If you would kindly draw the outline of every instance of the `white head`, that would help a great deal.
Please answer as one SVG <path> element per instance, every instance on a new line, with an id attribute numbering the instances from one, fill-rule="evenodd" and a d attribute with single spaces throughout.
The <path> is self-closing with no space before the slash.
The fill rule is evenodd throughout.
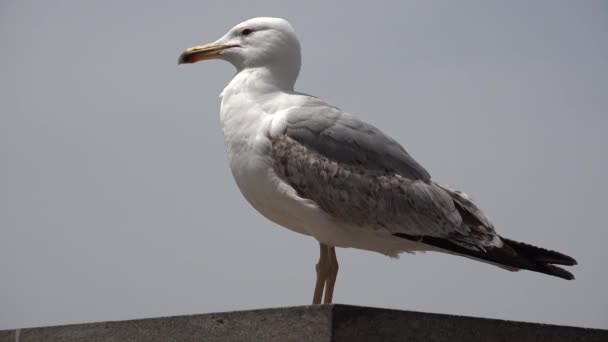
<path id="1" fill-rule="evenodd" d="M 235 26 L 222 37 L 213 43 L 190 48 L 183 52 L 179 59 L 178 64 L 191 63 L 211 59 L 221 59 L 229 62 L 236 67 L 239 72 L 249 68 L 264 68 L 285 80 L 293 81 L 291 87 L 295 82 L 301 65 L 300 45 L 294 30 L 287 21 L 279 18 L 272 18 L 260 17 L 245 21 Z"/>

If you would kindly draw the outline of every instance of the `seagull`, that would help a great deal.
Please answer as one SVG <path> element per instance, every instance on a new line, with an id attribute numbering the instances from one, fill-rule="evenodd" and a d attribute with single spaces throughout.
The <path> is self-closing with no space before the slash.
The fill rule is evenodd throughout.
<path id="1" fill-rule="evenodd" d="M 488 218 L 465 193 L 434 181 L 426 170 L 396 141 L 375 127 L 317 97 L 295 91 L 294 86 L 302 64 L 300 43 L 292 26 L 284 19 L 259 17 L 239 23 L 214 43 L 188 48 L 179 56 L 178 65 L 213 59 L 219 59 L 232 63 L 237 72 L 221 93 L 220 117 L 231 171 L 239 189 L 248 202 L 267 219 L 292 231 L 314 237 L 319 242 L 320 254 L 317 265 L 313 304 L 332 303 L 334 288 L 339 268 L 335 248 L 354 248 L 376 252 L 392 257 L 400 254 L 432 251 L 456 255 L 491 264 L 512 271 L 523 269 L 571 280 L 575 276 L 557 265 L 576 266 L 576 260 L 561 253 L 505 238 L 498 234 Z"/>

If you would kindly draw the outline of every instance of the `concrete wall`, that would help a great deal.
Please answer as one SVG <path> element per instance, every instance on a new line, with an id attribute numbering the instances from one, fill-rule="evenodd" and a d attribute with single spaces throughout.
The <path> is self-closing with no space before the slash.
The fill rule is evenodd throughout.
<path id="1" fill-rule="evenodd" d="M 608 330 L 591 329 L 466 317 L 339 305 L 320 305 L 206 314 L 123 321 L 94 323 L 0 331 L 0 342 L 17 341 L 165 341 L 299 341 L 448 341 L 452 342 L 465 341 L 533 341 L 537 342 L 548 341 L 608 341 Z"/>

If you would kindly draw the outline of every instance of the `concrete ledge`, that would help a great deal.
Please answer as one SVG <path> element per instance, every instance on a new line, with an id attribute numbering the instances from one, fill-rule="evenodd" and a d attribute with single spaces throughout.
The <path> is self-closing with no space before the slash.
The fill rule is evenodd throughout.
<path id="1" fill-rule="evenodd" d="M 207 314 L 59 326 L 0 331 L 0 342 L 51 341 L 223 341 L 322 341 L 448 341 L 452 342 L 465 341 L 578 341 L 608 341 L 608 330 L 591 329 L 447 315 L 340 305 L 319 305 Z"/>

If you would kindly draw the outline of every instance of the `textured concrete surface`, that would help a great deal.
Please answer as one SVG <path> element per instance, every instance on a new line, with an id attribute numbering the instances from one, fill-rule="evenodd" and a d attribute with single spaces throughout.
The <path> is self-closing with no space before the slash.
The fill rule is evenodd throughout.
<path id="1" fill-rule="evenodd" d="M 15 330 L 6 338 L 0 331 L 0 342 L 17 341 L 21 342 L 30 341 L 89 341 L 93 342 L 110 341 L 218 341 L 312 341 L 329 341 L 331 336 L 330 325 L 331 307 L 307 307 L 283 308 L 171 317 L 136 320 L 84 324 Z"/>
<path id="2" fill-rule="evenodd" d="M 322 305 L 194 315 L 112 322 L 106 322 L 0 331 L 0 342 L 49 341 L 197 341 L 336 341 L 453 341 L 536 341 L 608 341 L 608 330 L 591 329 L 435 314 L 340 305 Z"/>
<path id="3" fill-rule="evenodd" d="M 486 342 L 513 341 L 521 342 L 526 341 L 542 342 L 547 341 L 601 341 L 608 342 L 608 330 L 602 330 L 519 322 L 458 316 L 360 307 L 339 305 L 334 305 L 332 312 L 332 341 L 368 341 L 372 340 L 385 341 L 435 341 L 439 342 L 482 341 Z"/>

